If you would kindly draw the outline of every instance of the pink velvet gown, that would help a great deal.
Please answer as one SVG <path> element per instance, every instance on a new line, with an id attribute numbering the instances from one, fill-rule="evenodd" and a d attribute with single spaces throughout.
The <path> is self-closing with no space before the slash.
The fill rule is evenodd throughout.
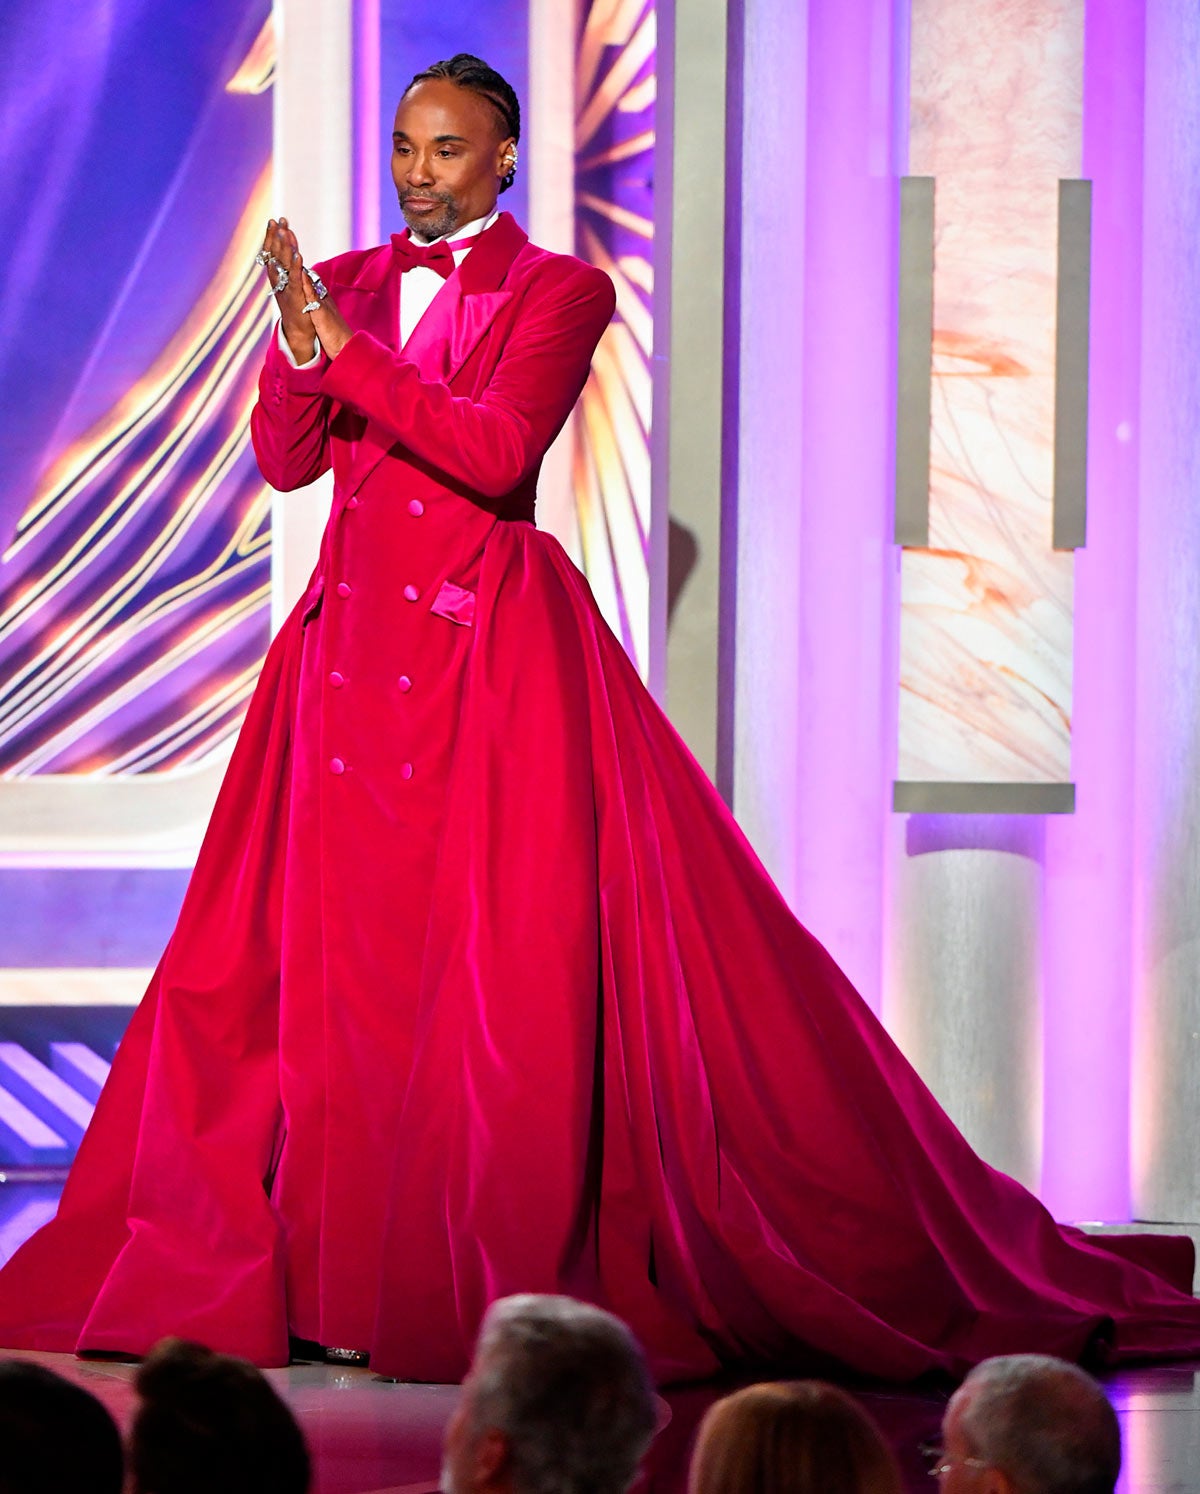
<path id="1" fill-rule="evenodd" d="M 486 1304 L 509 1291 L 566 1291 L 606 1305 L 634 1326 L 663 1378 L 705 1375 L 726 1364 L 852 1369 L 900 1381 L 1014 1349 L 1115 1359 L 1200 1353 L 1188 1242 L 1128 1239 L 1104 1244 L 1058 1226 L 1030 1194 L 977 1159 L 827 953 L 794 919 L 717 795 L 643 686 L 563 550 L 531 523 L 538 463 L 577 397 L 614 300 L 608 278 L 576 261 L 535 250 L 506 214 L 477 243 L 398 354 L 395 350 L 400 277 L 389 246 L 341 257 L 322 271 L 355 336 L 334 362 L 298 372 L 271 346 L 253 429 L 263 475 L 288 490 L 333 465 L 336 499 L 313 582 L 270 650 L 170 944 L 127 1034 L 55 1218 L 0 1272 L 0 1345 L 142 1353 L 163 1333 L 185 1334 L 269 1366 L 287 1362 L 289 1334 L 368 1352 L 381 1373 L 434 1382 L 461 1377 Z"/>

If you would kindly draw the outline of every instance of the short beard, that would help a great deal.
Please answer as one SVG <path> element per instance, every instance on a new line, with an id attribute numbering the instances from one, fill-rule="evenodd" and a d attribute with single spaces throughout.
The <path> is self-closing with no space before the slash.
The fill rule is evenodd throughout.
<path id="1" fill-rule="evenodd" d="M 458 227 L 459 213 L 453 198 L 447 194 L 430 192 L 422 194 L 410 192 L 398 195 L 399 206 L 411 231 L 428 241 L 444 237 Z M 407 197 L 423 195 L 442 204 L 441 212 L 416 218 L 410 217 L 405 206 Z"/>

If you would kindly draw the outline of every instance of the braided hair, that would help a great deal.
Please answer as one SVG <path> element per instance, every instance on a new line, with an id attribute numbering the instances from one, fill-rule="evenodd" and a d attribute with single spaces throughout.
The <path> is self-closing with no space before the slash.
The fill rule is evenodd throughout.
<path id="1" fill-rule="evenodd" d="M 511 137 L 516 142 L 520 137 L 520 105 L 515 91 L 503 77 L 480 58 L 468 53 L 460 53 L 449 59 L 436 62 L 414 76 L 405 91 L 405 95 L 420 82 L 436 79 L 447 79 L 460 87 L 470 89 L 491 104 L 500 117 L 505 138 Z M 515 166 L 501 179 L 500 192 L 505 191 L 514 184 Z"/>

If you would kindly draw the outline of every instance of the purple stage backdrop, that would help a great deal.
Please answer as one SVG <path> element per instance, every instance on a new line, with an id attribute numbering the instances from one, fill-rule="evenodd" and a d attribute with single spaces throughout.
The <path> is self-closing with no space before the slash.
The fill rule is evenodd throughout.
<path id="1" fill-rule="evenodd" d="M 221 759 L 240 723 L 269 639 L 270 498 L 248 447 L 248 416 L 270 310 L 251 257 L 269 207 L 271 149 L 269 0 L 216 0 L 200 9 L 165 1 L 14 0 L 0 9 L 0 45 L 9 64 L 0 122 L 0 228 L 8 318 L 0 358 L 0 780 L 39 779 L 50 794 L 75 779 L 168 775 Z M 21 864 L 0 869 L 0 1165 L 62 1165 L 73 1153 L 130 1008 L 173 926 L 187 871 Z M 6 797 L 4 837 L 20 828 Z M 40 1200 L 18 1229 L 39 1223 Z M 68 789 L 63 788 L 62 821 L 70 820 Z"/>
<path id="2" fill-rule="evenodd" d="M 0 774 L 154 773 L 200 762 L 227 745 L 238 726 L 268 639 L 269 509 L 248 444 L 247 419 L 268 311 L 246 252 L 260 233 L 270 170 L 270 99 L 253 67 L 255 43 L 269 14 L 266 0 L 216 0 L 202 11 L 156 0 L 120 5 L 20 0 L 0 12 L 0 43 L 11 62 L 0 140 L 0 218 L 10 319 L 0 352 L 0 545 Z"/>

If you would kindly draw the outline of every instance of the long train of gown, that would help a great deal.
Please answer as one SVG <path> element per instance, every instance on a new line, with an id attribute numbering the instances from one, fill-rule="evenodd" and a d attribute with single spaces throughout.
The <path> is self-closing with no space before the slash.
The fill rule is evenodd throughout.
<path id="1" fill-rule="evenodd" d="M 977 1158 L 826 952 L 794 919 L 712 787 L 648 694 L 562 550 L 526 522 L 497 523 L 481 554 L 475 631 L 451 629 L 461 688 L 436 822 L 409 828 L 418 876 L 403 844 L 321 895 L 322 918 L 288 922 L 286 893 L 330 848 L 315 844 L 303 787 L 325 764 L 305 706 L 321 672 L 321 619 L 294 612 L 270 651 L 171 942 L 122 1045 L 55 1218 L 0 1272 L 0 1344 L 142 1353 L 163 1332 L 185 1333 L 267 1365 L 286 1362 L 289 1332 L 371 1352 L 373 1367 L 399 1377 L 446 1382 L 462 1375 L 487 1302 L 514 1290 L 567 1291 L 606 1305 L 634 1326 L 663 1378 L 708 1374 L 723 1363 L 852 1369 L 900 1381 L 1014 1350 L 1116 1359 L 1200 1353 L 1200 1308 L 1190 1295 L 1191 1245 L 1169 1240 L 1098 1241 L 1057 1225 L 1030 1193 Z M 353 920 L 375 964 L 359 987 L 327 978 Z M 316 965 L 328 973 L 323 997 L 305 979 Z"/>

